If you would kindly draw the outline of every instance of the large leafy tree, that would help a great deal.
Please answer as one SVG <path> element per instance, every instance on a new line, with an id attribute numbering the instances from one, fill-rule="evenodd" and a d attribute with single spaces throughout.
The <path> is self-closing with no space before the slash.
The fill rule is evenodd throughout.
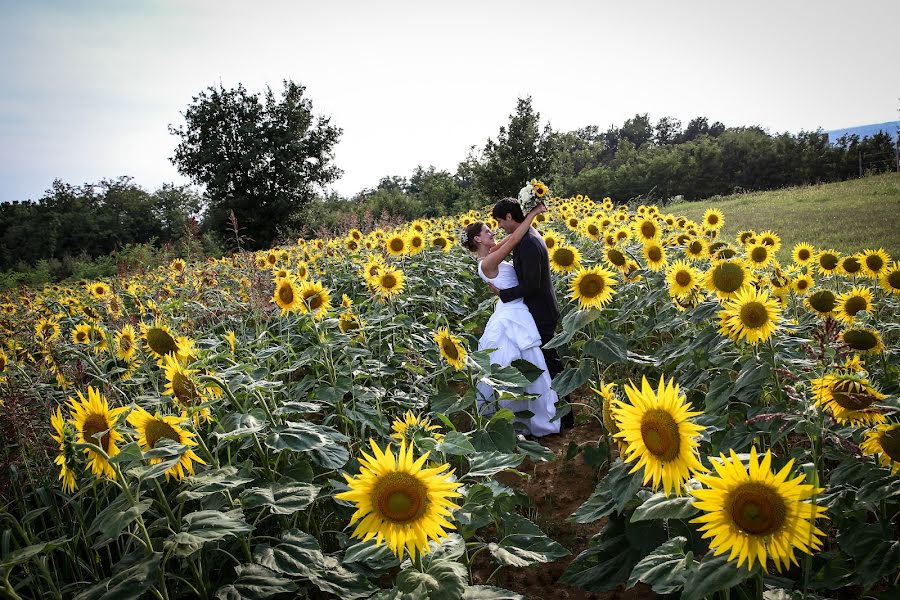
<path id="1" fill-rule="evenodd" d="M 221 85 L 209 87 L 194 98 L 184 113 L 185 125 L 169 130 L 181 139 L 171 160 L 182 174 L 205 186 L 210 206 L 204 220 L 204 227 L 221 235 L 233 211 L 242 232 L 255 247 L 266 247 L 274 241 L 279 229 L 298 226 L 304 208 L 323 187 L 340 177 L 342 171 L 333 165 L 333 149 L 343 130 L 332 125 L 328 118 L 314 116 L 311 99 L 304 97 L 305 87 L 286 79 L 280 98 L 268 87 L 263 95 L 249 93 L 242 85 L 228 90 Z"/>
<path id="2" fill-rule="evenodd" d="M 488 139 L 475 172 L 478 186 L 484 194 L 493 199 L 516 194 L 527 181 L 533 178 L 548 180 L 554 172 L 557 155 L 557 136 L 548 124 L 540 128 L 540 114 L 534 111 L 530 97 L 518 100 L 515 114 L 510 115 L 508 125 L 501 127 L 496 140 Z"/>

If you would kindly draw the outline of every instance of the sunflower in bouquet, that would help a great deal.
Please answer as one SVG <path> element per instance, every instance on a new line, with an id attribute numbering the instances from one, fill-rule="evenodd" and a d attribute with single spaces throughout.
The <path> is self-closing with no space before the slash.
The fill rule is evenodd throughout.
<path id="1" fill-rule="evenodd" d="M 546 202 L 550 197 L 550 190 L 548 186 L 542 182 L 532 178 L 518 193 L 518 201 L 525 215 L 541 202 Z"/>

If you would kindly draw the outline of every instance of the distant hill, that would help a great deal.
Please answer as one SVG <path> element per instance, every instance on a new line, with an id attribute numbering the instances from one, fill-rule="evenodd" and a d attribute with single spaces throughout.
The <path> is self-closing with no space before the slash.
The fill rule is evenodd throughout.
<path id="1" fill-rule="evenodd" d="M 829 137 L 829 143 L 834 143 L 842 136 L 846 134 L 853 134 L 858 135 L 860 139 L 873 136 L 879 132 L 884 132 L 891 136 L 892 139 L 896 139 L 900 125 L 900 121 L 883 122 L 885 123 L 863 125 L 859 126 L 827 131 L 825 132 Z"/>

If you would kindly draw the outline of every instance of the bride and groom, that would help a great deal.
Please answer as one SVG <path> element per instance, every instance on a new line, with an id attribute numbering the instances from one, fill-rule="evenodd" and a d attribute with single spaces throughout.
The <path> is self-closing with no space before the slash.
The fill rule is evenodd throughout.
<path id="1" fill-rule="evenodd" d="M 531 226 L 533 219 L 547 209 L 541 202 L 525 216 L 518 201 L 508 198 L 498 202 L 492 209 L 492 216 L 507 235 L 499 244 L 495 242 L 493 233 L 484 223 L 478 222 L 468 226 L 462 234 L 463 245 L 478 257 L 478 274 L 500 298 L 479 342 L 479 350 L 494 349 L 490 355 L 492 363 L 507 366 L 517 359 L 523 359 L 543 370 L 542 375 L 526 388 L 526 392 L 538 397 L 529 401 L 503 401 L 502 406 L 516 412 L 529 411 L 534 415 L 527 419 L 517 418 L 529 434 L 536 437 L 559 433 L 561 424 L 570 427 L 575 423 L 571 411 L 559 420 L 553 420 L 556 413 L 557 393 L 550 387 L 552 379 L 563 369 L 556 350 L 541 348 L 554 337 L 560 314 L 550 274 L 548 251 L 542 237 Z M 491 387 L 483 383 L 478 386 L 480 407 L 489 412 L 496 406 L 491 402 L 494 393 Z M 512 264 L 503 260 L 511 254 L 513 258 Z"/>

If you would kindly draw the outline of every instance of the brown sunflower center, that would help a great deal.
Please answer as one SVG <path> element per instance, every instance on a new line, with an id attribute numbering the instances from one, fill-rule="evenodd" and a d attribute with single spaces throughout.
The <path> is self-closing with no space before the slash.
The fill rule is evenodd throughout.
<path id="1" fill-rule="evenodd" d="M 855 295 L 847 299 L 844 305 L 844 311 L 850 316 L 854 316 L 859 312 L 867 309 L 868 304 L 865 298 L 861 296 Z"/>
<path id="2" fill-rule="evenodd" d="M 381 281 L 381 285 L 384 289 L 390 290 L 397 286 L 397 280 L 395 276 L 389 273 L 387 273 L 382 276 Z"/>
<path id="3" fill-rule="evenodd" d="M 133 345 L 133 341 L 130 335 L 122 335 L 119 341 L 119 346 L 122 351 L 126 352 L 132 349 Z"/>
<path id="4" fill-rule="evenodd" d="M 453 360 L 457 360 L 459 357 L 459 352 L 455 344 L 450 338 L 447 338 L 442 341 L 442 349 L 445 354 L 449 359 Z"/>
<path id="5" fill-rule="evenodd" d="M 741 321 L 745 327 L 755 329 L 762 327 L 769 322 L 769 314 L 767 308 L 763 303 L 756 301 L 750 301 L 741 306 L 739 315 Z"/>
<path id="6" fill-rule="evenodd" d="M 555 251 L 554 258 L 555 262 L 564 267 L 571 266 L 574 262 L 575 256 L 571 249 L 567 248 L 560 248 Z"/>
<path id="7" fill-rule="evenodd" d="M 76 332 L 75 337 L 78 343 L 84 343 L 88 340 L 88 336 L 87 332 L 80 330 Z"/>
<path id="8" fill-rule="evenodd" d="M 900 290 L 900 270 L 894 270 L 888 274 L 887 279 L 888 284 L 891 289 L 896 290 Z"/>
<path id="9" fill-rule="evenodd" d="M 425 513 L 428 503 L 428 496 L 426 486 L 415 477 L 407 473 L 390 473 L 379 478 L 372 493 L 375 506 L 379 515 L 385 520 L 398 524 L 404 524 L 421 518 Z"/>
<path id="10" fill-rule="evenodd" d="M 146 338 L 147 344 L 153 352 L 160 356 L 164 356 L 170 353 L 176 352 L 178 350 L 176 339 L 163 329 L 158 327 L 150 327 L 146 333 Z"/>
<path id="11" fill-rule="evenodd" d="M 647 252 L 648 259 L 652 262 L 659 262 L 662 258 L 662 249 L 658 246 L 651 246 Z"/>
<path id="12" fill-rule="evenodd" d="M 751 260 L 756 263 L 761 263 L 765 262 L 768 258 L 768 249 L 763 246 L 757 246 L 752 249 L 750 256 Z"/>
<path id="13" fill-rule="evenodd" d="M 293 288 L 289 282 L 284 282 L 279 286 L 278 293 L 278 297 L 282 304 L 287 305 L 291 305 L 294 301 L 295 296 Z"/>
<path id="14" fill-rule="evenodd" d="M 809 297 L 809 303 L 818 313 L 828 313 L 834 310 L 836 306 L 836 299 L 833 293 L 828 290 L 822 290 Z"/>
<path id="15" fill-rule="evenodd" d="M 390 247 L 392 251 L 397 252 L 402 251 L 404 247 L 404 241 L 399 238 L 395 238 L 390 241 Z"/>
<path id="16" fill-rule="evenodd" d="M 169 439 L 179 443 L 183 442 L 177 431 L 167 423 L 161 420 L 154 418 L 146 422 L 144 433 L 147 444 L 151 449 L 155 447 L 158 441 L 163 438 Z"/>
<path id="17" fill-rule="evenodd" d="M 198 398 L 198 394 L 196 386 L 192 380 L 180 372 L 176 372 L 171 379 L 171 383 L 173 392 L 177 399 L 183 403 L 187 404 L 192 402 Z"/>
<path id="18" fill-rule="evenodd" d="M 810 260 L 811 256 L 811 252 L 805 248 L 801 248 L 803 249 L 798 250 L 797 257 L 799 261 L 806 261 Z"/>
<path id="19" fill-rule="evenodd" d="M 877 398 L 868 392 L 867 387 L 858 382 L 850 379 L 836 381 L 832 388 L 831 393 L 832 397 L 837 404 L 846 409 L 851 410 L 861 410 L 866 408 L 873 404 Z"/>
<path id="20" fill-rule="evenodd" d="M 0 372 L 4 372 L 6 369 L 7 364 L 7 360 L 6 356 L 0 355 Z"/>
<path id="21" fill-rule="evenodd" d="M 678 285 L 682 287 L 685 287 L 691 284 L 692 280 L 691 274 L 685 270 L 679 270 L 675 275 L 675 280 Z"/>
<path id="22" fill-rule="evenodd" d="M 593 298 L 597 296 L 605 289 L 606 285 L 605 279 L 600 275 L 594 273 L 590 273 L 583 277 L 579 283 L 579 291 L 582 296 L 588 298 Z"/>
<path id="23" fill-rule="evenodd" d="M 880 271 L 884 266 L 884 261 L 880 256 L 876 254 L 872 254 L 865 257 L 865 263 L 868 269 L 874 272 Z"/>
<path id="24" fill-rule="evenodd" d="M 714 225 L 718 224 L 719 220 L 719 219 L 718 215 L 714 214 L 710 214 L 707 218 L 707 223 L 710 225 Z"/>
<path id="25" fill-rule="evenodd" d="M 843 260 L 842 265 L 843 269 L 850 274 L 855 274 L 861 270 L 862 266 L 858 259 L 854 257 L 848 257 Z"/>
<path id="26" fill-rule="evenodd" d="M 680 446 L 680 439 L 678 426 L 674 419 L 667 411 L 660 409 L 653 409 L 644 414 L 641 420 L 641 433 L 644 445 L 656 458 L 664 462 L 672 461 L 679 456 Z"/>
<path id="27" fill-rule="evenodd" d="M 640 226 L 640 230 L 642 237 L 647 239 L 651 239 L 655 237 L 657 232 L 657 227 L 652 222 L 644 221 Z"/>
<path id="28" fill-rule="evenodd" d="M 556 240 L 552 236 L 548 236 L 545 240 L 545 243 L 548 249 L 548 250 L 553 248 L 556 244 Z"/>
<path id="29" fill-rule="evenodd" d="M 763 245 L 770 246 L 775 246 L 776 242 L 774 238 L 767 236 L 762 238 L 761 242 Z"/>
<path id="30" fill-rule="evenodd" d="M 883 432 L 881 439 L 881 446 L 884 451 L 893 461 L 900 462 L 900 428 L 893 428 Z"/>
<path id="31" fill-rule="evenodd" d="M 612 248 L 607 251 L 607 257 L 610 262 L 617 267 L 625 265 L 627 259 L 623 253 L 619 249 Z"/>
<path id="32" fill-rule="evenodd" d="M 829 253 L 824 253 L 820 255 L 819 260 L 820 266 L 824 269 L 828 271 L 834 270 L 838 265 L 838 258 L 835 254 Z"/>
<path id="33" fill-rule="evenodd" d="M 423 244 L 423 239 L 417 236 L 412 238 L 411 242 L 411 246 L 418 248 L 422 246 Z"/>
<path id="34" fill-rule="evenodd" d="M 741 288 L 745 282 L 745 272 L 740 266 L 733 263 L 723 263 L 714 268 L 712 280 L 715 288 L 719 291 L 727 293 L 731 293 Z"/>
<path id="35" fill-rule="evenodd" d="M 732 520 L 739 529 L 746 533 L 757 536 L 766 536 L 778 532 L 784 525 L 787 518 L 787 506 L 784 500 L 778 492 L 770 486 L 755 482 L 741 484 L 730 492 L 726 504 Z"/>
<path id="36" fill-rule="evenodd" d="M 84 422 L 82 433 L 86 442 L 99 445 L 105 452 L 109 451 L 110 436 L 107 430 L 112 429 L 104 414 L 91 413 L 87 416 Z M 99 444 L 95 437 L 103 431 L 107 431 L 100 439 Z"/>
<path id="37" fill-rule="evenodd" d="M 854 350 L 863 351 L 867 351 L 875 348 L 878 344 L 878 339 L 873 333 L 864 329 L 849 329 L 844 332 L 843 337 L 844 343 Z"/>
<path id="38" fill-rule="evenodd" d="M 440 248 L 444 248 L 446 246 L 447 240 L 442 237 L 440 237 L 433 240 L 433 245 Z"/>
<path id="39" fill-rule="evenodd" d="M 809 281 L 805 279 L 798 279 L 797 282 L 797 289 L 802 291 L 803 290 L 807 289 L 809 286 Z"/>
<path id="40" fill-rule="evenodd" d="M 693 255 L 700 255 L 703 250 L 703 243 L 697 240 L 693 240 L 688 246 L 689 253 Z"/>

